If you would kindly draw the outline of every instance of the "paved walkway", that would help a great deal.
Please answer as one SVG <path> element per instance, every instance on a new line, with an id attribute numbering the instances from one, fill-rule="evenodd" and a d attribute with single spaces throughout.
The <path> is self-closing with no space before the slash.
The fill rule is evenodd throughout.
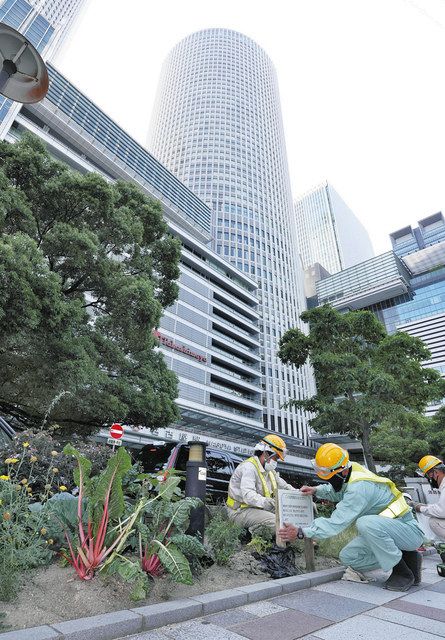
<path id="1" fill-rule="evenodd" d="M 436 563 L 440 560 L 438 554 L 424 558 L 423 580 L 421 586 L 411 588 L 407 593 L 387 591 L 381 587 L 387 576 L 380 572 L 373 572 L 374 581 L 367 584 L 337 581 L 235 608 L 219 613 L 127 637 L 126 640 L 242 640 L 293 640 L 298 639 L 315 640 L 434 640 L 445 637 L 445 579 L 439 577 L 436 571 Z"/>

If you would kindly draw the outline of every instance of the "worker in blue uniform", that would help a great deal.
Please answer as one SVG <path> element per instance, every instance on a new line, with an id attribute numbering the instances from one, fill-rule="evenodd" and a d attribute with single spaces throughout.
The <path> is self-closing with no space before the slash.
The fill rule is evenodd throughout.
<path id="1" fill-rule="evenodd" d="M 385 585 L 388 590 L 405 591 L 421 581 L 421 555 L 417 550 L 423 541 L 424 535 L 403 496 L 392 481 L 371 472 L 363 466 L 349 460 L 349 453 L 336 444 L 326 443 L 318 449 L 313 463 L 317 476 L 329 483 L 313 487 L 305 486 L 301 488 L 302 493 L 338 503 L 330 518 L 316 518 L 310 526 L 301 528 L 286 523 L 279 531 L 280 537 L 286 541 L 294 540 L 299 534 L 319 541 L 334 536 L 355 522 L 359 535 L 343 548 L 339 557 L 342 564 L 358 571 L 372 570 L 381 567 L 384 571 L 393 570 Z"/>

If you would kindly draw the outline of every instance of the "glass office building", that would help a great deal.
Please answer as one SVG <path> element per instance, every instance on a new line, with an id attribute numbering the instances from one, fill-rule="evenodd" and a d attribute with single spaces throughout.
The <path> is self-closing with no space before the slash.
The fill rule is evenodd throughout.
<path id="1" fill-rule="evenodd" d="M 306 418 L 300 411 L 283 409 L 287 400 L 312 394 L 312 378 L 308 368 L 297 371 L 281 364 L 276 354 L 280 336 L 290 327 L 301 326 L 299 316 L 305 307 L 302 271 L 298 257 L 295 225 L 276 73 L 269 57 L 254 41 L 242 34 L 226 29 L 207 29 L 190 35 L 175 46 L 164 63 L 149 134 L 149 150 L 211 208 L 213 245 L 216 252 L 258 283 L 258 303 L 264 397 L 264 427 L 281 433 L 307 439 Z"/>
<path id="2" fill-rule="evenodd" d="M 51 59 L 62 43 L 69 31 L 85 0 L 0 0 L 0 21 L 19 31 L 29 39 L 45 60 Z M 8 129 L 13 119 L 20 109 L 20 105 L 0 96 L 0 139 L 3 139 L 5 133 Z"/>
<path id="3" fill-rule="evenodd" d="M 390 235 L 394 250 L 316 282 L 317 297 L 311 301 L 311 305 L 328 303 L 340 310 L 368 309 L 373 311 L 389 332 L 404 331 L 421 338 L 429 348 L 431 356 L 424 366 L 436 368 L 445 378 L 445 220 L 441 212 L 420 221 L 417 228 L 407 227 Z M 430 407 L 429 412 L 435 411 L 438 407 Z"/>
<path id="4" fill-rule="evenodd" d="M 210 249 L 210 208 L 193 193 L 52 66 L 48 64 L 51 83 L 47 97 L 40 103 L 24 106 L 7 132 L 6 139 L 13 143 L 26 131 L 34 133 L 46 144 L 52 155 L 81 172 L 96 171 L 108 180 L 123 179 L 136 183 L 147 195 L 160 200 L 170 232 L 181 240 L 182 246 L 178 300 L 165 311 L 156 334 L 167 364 L 178 376 L 179 384 L 177 401 L 181 416 L 180 421 L 165 430 L 126 432 L 126 440 L 141 443 L 151 439 L 174 440 L 206 439 L 211 445 L 231 451 L 250 453 L 253 445 L 264 433 L 260 357 L 258 301 L 256 295 L 257 283 L 250 277 Z M 297 438 L 287 438 L 290 451 L 289 463 L 296 470 L 307 470 L 310 466 L 309 457 L 314 454 Z"/>
<path id="5" fill-rule="evenodd" d="M 298 245 L 303 266 L 306 270 L 317 262 L 331 274 L 374 257 L 372 245 L 368 234 L 364 226 L 335 190 L 329 183 L 325 182 L 297 199 L 294 205 L 296 221 Z"/>

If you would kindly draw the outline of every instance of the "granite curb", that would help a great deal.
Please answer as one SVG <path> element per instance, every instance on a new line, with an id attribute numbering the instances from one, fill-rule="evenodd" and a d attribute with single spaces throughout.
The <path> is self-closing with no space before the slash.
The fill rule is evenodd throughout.
<path id="1" fill-rule="evenodd" d="M 308 588 L 328 582 L 340 579 L 345 569 L 340 566 L 334 568 L 240 587 L 233 589 L 193 596 L 184 599 L 166 602 L 63 622 L 7 632 L 0 634 L 0 640 L 113 640 L 129 635 L 196 618 L 201 616 L 226 610 L 231 608 Z"/>

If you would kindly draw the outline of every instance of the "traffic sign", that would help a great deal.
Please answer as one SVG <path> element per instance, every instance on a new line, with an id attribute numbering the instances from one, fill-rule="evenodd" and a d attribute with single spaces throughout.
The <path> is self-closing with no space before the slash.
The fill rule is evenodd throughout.
<path id="1" fill-rule="evenodd" d="M 119 424 L 115 423 L 111 425 L 110 430 L 110 434 L 111 438 L 118 440 L 122 438 L 124 431 L 123 427 Z"/>

